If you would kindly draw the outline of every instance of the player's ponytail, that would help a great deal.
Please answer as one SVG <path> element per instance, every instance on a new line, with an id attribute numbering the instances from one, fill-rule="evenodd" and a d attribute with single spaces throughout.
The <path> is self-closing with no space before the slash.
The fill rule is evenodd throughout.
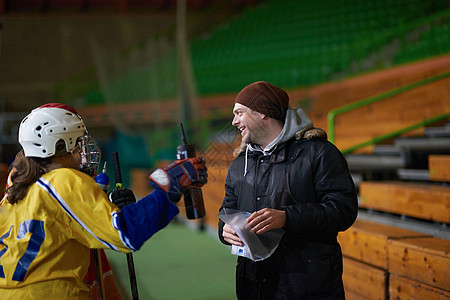
<path id="1" fill-rule="evenodd" d="M 52 164 L 52 158 L 67 155 L 72 155 L 71 153 L 67 152 L 64 140 L 59 140 L 56 144 L 55 149 L 56 153 L 51 157 L 44 158 L 34 157 L 26 157 L 23 148 L 16 156 L 13 165 L 11 177 L 12 185 L 6 189 L 8 203 L 9 202 L 13 204 L 25 197 L 29 187 L 39 179 L 44 174 L 59 166 Z"/>
<path id="2" fill-rule="evenodd" d="M 16 156 L 13 165 L 11 177 L 12 185 L 6 189 L 8 202 L 13 204 L 18 202 L 20 199 L 24 198 L 27 192 L 29 187 L 39 179 L 43 174 L 47 172 L 46 166 L 51 163 L 51 159 L 49 158 L 42 159 L 42 158 L 25 157 L 23 149 Z"/>

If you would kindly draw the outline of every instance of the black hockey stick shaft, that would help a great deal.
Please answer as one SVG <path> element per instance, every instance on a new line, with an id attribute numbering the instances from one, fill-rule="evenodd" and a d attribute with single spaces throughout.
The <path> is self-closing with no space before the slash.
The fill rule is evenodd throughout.
<path id="1" fill-rule="evenodd" d="M 136 276 L 134 265 L 133 257 L 132 253 L 126 253 L 129 276 L 132 294 L 132 298 L 133 300 L 137 300 L 139 299 L 138 292 Z M 123 187 L 122 179 L 119 160 L 118 152 L 113 152 L 113 159 L 115 175 L 116 185 L 116 189 L 122 189 Z"/>
<path id="2" fill-rule="evenodd" d="M 99 250 L 97 249 L 92 249 L 93 264 L 94 266 L 95 277 L 97 281 L 97 298 L 102 300 L 105 299 L 104 291 L 103 274 L 100 259 Z"/>

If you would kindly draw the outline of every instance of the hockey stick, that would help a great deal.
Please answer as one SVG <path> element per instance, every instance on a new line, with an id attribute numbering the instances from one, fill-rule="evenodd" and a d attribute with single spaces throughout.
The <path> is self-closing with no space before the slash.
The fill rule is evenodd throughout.
<path id="1" fill-rule="evenodd" d="M 93 261 L 95 276 L 98 285 L 97 292 L 97 299 L 102 299 L 100 300 L 106 299 L 105 296 L 104 286 L 103 277 L 103 273 L 101 264 L 99 256 L 99 250 L 97 249 L 92 249 Z"/>
<path id="2" fill-rule="evenodd" d="M 100 250 L 98 249 L 91 249 L 92 259 L 93 260 L 94 272 L 97 284 L 97 299 L 101 300 L 106 299 L 106 292 L 104 283 L 103 278 L 103 270 L 102 266 Z M 103 191 L 107 194 L 110 182 L 109 178 L 106 174 L 106 163 L 105 161 L 103 172 L 94 178 L 95 182 L 101 187 Z"/>
<path id="3" fill-rule="evenodd" d="M 126 255 L 127 259 L 128 269 L 132 294 L 132 298 L 133 300 L 137 300 L 139 299 L 136 279 L 136 275 L 134 265 L 133 257 L 132 253 L 127 253 Z M 119 160 L 118 152 L 113 152 L 113 159 L 115 175 L 116 185 L 116 189 L 121 189 L 123 188 L 122 183 L 122 179 L 120 167 Z"/>

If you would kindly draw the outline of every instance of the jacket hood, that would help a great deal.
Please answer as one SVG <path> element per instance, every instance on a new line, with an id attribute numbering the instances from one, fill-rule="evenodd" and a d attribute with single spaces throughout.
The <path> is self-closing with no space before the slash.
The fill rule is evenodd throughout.
<path id="1" fill-rule="evenodd" d="M 264 149 L 264 152 L 270 152 L 274 150 L 276 146 L 283 143 L 296 136 L 296 133 L 305 131 L 313 127 L 313 123 L 303 110 L 300 108 L 293 108 L 295 109 L 288 108 L 287 112 L 284 125 L 282 130 L 278 136 Z"/>
<path id="2" fill-rule="evenodd" d="M 287 141 L 292 138 L 296 138 L 302 136 L 305 132 L 313 127 L 313 123 L 306 114 L 301 108 L 297 108 L 293 109 L 289 108 L 287 112 L 284 125 L 281 131 L 277 137 L 268 145 L 262 150 L 257 145 L 247 144 L 245 148 L 245 157 L 244 177 L 247 173 L 248 159 L 248 152 L 261 152 L 265 155 L 269 155 L 275 150 L 277 146 Z"/>

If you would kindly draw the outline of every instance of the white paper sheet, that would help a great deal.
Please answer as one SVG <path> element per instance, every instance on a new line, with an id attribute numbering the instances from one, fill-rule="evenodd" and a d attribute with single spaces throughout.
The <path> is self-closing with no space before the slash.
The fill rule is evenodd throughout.
<path id="1" fill-rule="evenodd" d="M 251 231 L 251 228 L 247 224 L 247 220 L 251 213 L 227 209 L 222 211 L 217 215 L 222 221 L 231 226 L 244 243 L 243 247 L 232 245 L 231 250 L 232 254 L 246 257 L 254 261 L 260 261 L 270 257 L 276 249 L 284 233 L 284 229 L 271 230 L 259 235 Z"/>

